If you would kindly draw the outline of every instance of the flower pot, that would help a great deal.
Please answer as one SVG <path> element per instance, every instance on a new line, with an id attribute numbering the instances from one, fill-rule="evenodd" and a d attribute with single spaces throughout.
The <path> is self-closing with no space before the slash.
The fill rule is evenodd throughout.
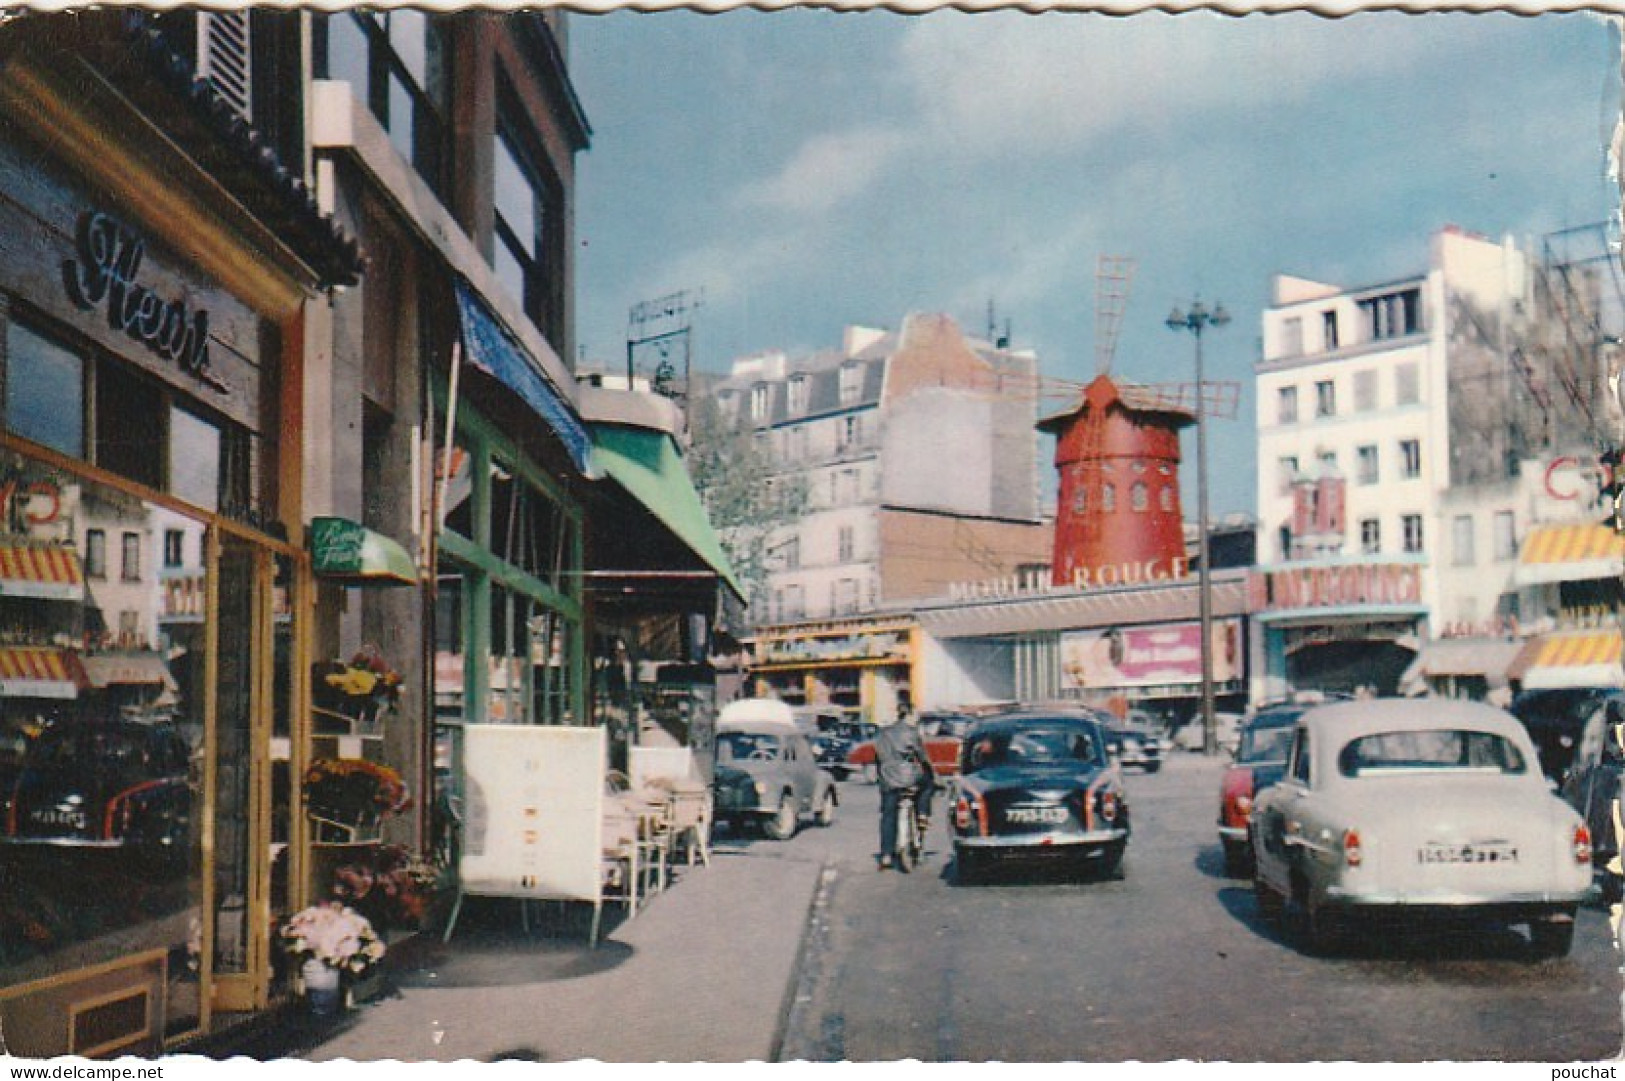
<path id="1" fill-rule="evenodd" d="M 339 970 L 315 959 L 304 961 L 301 970 L 301 976 L 304 988 L 304 997 L 308 1009 L 312 1014 L 323 1016 L 337 1013 L 342 1002 L 341 975 Z"/>

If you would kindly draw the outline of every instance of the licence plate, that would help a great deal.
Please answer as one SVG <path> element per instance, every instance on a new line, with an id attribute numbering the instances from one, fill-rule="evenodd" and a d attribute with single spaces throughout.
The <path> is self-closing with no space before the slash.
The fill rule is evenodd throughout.
<path id="1" fill-rule="evenodd" d="M 1418 862 L 1424 864 L 1509 864 L 1518 862 L 1518 849 L 1513 843 L 1504 841 L 1484 841 L 1467 843 L 1426 843 L 1418 851 Z"/>
<path id="2" fill-rule="evenodd" d="M 1065 807 L 1054 806 L 1050 807 L 1017 807 L 1008 809 L 1004 816 L 1006 821 L 1017 824 L 1062 824 L 1068 819 L 1068 813 Z"/>

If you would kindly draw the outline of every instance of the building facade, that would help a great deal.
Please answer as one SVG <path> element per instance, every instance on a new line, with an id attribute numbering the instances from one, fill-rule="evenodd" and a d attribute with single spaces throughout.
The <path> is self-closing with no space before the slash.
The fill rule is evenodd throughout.
<path id="1" fill-rule="evenodd" d="M 1527 598 L 1514 574 L 1520 547 L 1533 528 L 1557 515 L 1579 517 L 1595 511 L 1596 483 L 1581 500 L 1577 474 L 1596 475 L 1603 373 L 1596 270 L 1536 257 L 1526 250 L 1449 228 L 1433 236 L 1426 271 L 1414 277 L 1352 290 L 1293 278 L 1277 278 L 1274 304 L 1262 315 L 1263 355 L 1257 366 L 1257 485 L 1260 555 L 1254 606 L 1264 645 L 1266 696 L 1304 689 L 1398 691 L 1414 658 L 1440 638 L 1516 639 L 1531 630 Z M 1542 495 L 1547 469 L 1574 497 L 1560 501 Z"/>
<path id="2" fill-rule="evenodd" d="M 686 738 L 717 598 L 731 574 L 684 469 L 676 410 L 663 398 L 578 388 L 571 370 L 574 162 L 591 133 L 567 75 L 564 13 L 126 10 L 27 15 L 0 28 L 0 210 L 7 239 L 0 254 L 0 834 L 0 1013 L 10 1053 L 31 1056 L 155 1053 L 199 1045 L 294 992 L 293 973 L 275 931 L 294 910 L 333 895 L 339 865 L 375 860 L 392 844 L 440 863 L 455 884 L 461 843 L 459 733 L 469 724 L 611 726 L 622 750 L 647 732 Z M 321 778 L 356 773 L 398 781 L 412 799 L 381 820 L 337 817 L 320 799 Z"/>
<path id="3" fill-rule="evenodd" d="M 836 636 L 890 634 L 889 622 L 914 599 L 942 595 L 954 581 L 1011 574 L 1048 561 L 1051 527 L 1040 514 L 1036 422 L 1037 359 L 1033 354 L 970 338 L 947 315 L 911 313 L 896 332 L 849 327 L 841 348 L 796 358 L 777 352 L 742 358 L 712 391 L 725 419 L 758 440 L 772 461 L 773 482 L 804 495 L 802 512 L 770 539 L 770 567 L 750 612 L 761 641 L 799 658 L 793 672 L 769 666 L 758 670 L 758 689 L 797 701 L 830 701 L 888 714 L 912 696 L 909 650 L 899 650 L 882 666 L 865 658 L 861 680 L 852 660 L 808 667 L 834 623 L 851 624 Z M 888 627 L 860 627 L 872 616 Z"/>

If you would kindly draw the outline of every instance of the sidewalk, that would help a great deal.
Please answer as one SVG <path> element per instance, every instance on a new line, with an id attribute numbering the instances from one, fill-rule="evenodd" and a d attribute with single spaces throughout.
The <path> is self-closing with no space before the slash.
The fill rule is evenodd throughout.
<path id="1" fill-rule="evenodd" d="M 529 937 L 521 930 L 517 901 L 481 900 L 485 918 L 460 925 L 450 944 L 416 940 L 392 961 L 388 994 L 356 1011 L 339 1030 L 317 1044 L 292 1050 L 288 1056 L 308 1060 L 494 1061 L 725 1062 L 770 1061 L 776 1053 L 809 910 L 822 872 L 818 862 L 715 850 L 709 867 L 681 868 L 674 882 L 628 922 L 606 909 L 607 934 L 595 950 L 586 947 L 586 912 L 570 913 L 567 928 L 555 913 Z"/>

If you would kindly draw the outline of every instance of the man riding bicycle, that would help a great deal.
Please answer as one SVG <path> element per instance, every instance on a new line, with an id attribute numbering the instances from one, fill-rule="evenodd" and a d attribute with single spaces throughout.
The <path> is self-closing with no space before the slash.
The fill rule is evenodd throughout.
<path id="1" fill-rule="evenodd" d="M 894 866 L 906 871 L 908 865 L 894 860 L 897 847 L 899 808 L 905 794 L 913 797 L 920 830 L 924 830 L 929 819 L 934 785 L 934 772 L 917 726 L 905 706 L 898 719 L 881 729 L 874 740 L 881 801 L 879 869 L 884 870 Z"/>

